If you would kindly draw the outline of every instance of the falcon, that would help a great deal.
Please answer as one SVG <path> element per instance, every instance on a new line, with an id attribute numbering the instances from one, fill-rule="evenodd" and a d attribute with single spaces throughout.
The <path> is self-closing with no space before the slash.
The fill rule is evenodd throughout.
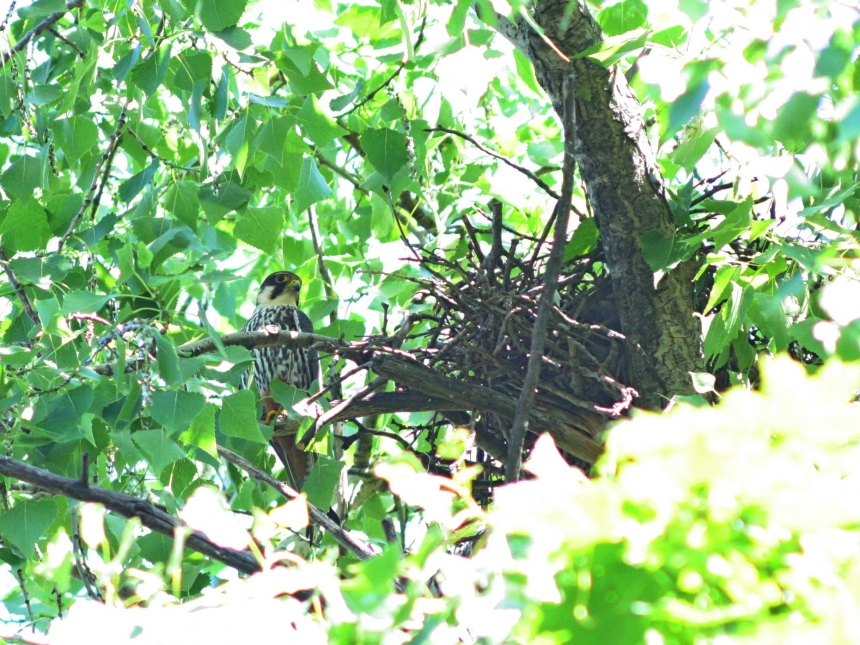
<path id="1" fill-rule="evenodd" d="M 268 423 L 280 412 L 281 406 L 273 400 L 270 386 L 272 379 L 276 378 L 307 392 L 314 381 L 320 381 L 320 370 L 318 352 L 314 349 L 278 347 L 257 347 L 252 350 L 253 364 L 251 371 L 263 405 L 263 420 Z M 299 294 L 302 284 L 301 279 L 294 273 L 287 271 L 271 273 L 260 285 L 254 313 L 242 330 L 248 332 L 257 331 L 274 324 L 284 331 L 314 332 L 313 324 L 307 315 L 299 309 Z M 299 489 L 307 475 L 309 455 L 296 445 L 296 435 L 273 436 L 271 444 L 286 470 L 292 486 Z M 247 387 L 248 373 L 243 377 L 242 386 Z"/>

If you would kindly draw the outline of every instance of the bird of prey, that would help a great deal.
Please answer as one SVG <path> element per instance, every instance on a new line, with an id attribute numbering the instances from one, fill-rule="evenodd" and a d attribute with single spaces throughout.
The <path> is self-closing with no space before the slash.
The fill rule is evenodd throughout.
<path id="1" fill-rule="evenodd" d="M 320 382 L 320 370 L 318 352 L 314 349 L 278 347 L 258 347 L 252 350 L 253 362 L 253 379 L 258 389 L 263 406 L 263 420 L 268 423 L 281 410 L 280 405 L 273 400 L 270 386 L 272 379 L 276 378 L 301 390 L 308 391 L 314 381 Z M 260 285 L 254 313 L 243 328 L 245 332 L 258 331 L 272 324 L 285 331 L 314 332 L 313 324 L 307 315 L 299 310 L 299 294 L 302 284 L 301 279 L 294 273 L 287 271 L 271 273 Z M 273 436 L 272 446 L 285 467 L 292 486 L 299 489 L 307 475 L 309 454 L 296 445 L 296 435 Z M 243 388 L 248 386 L 247 373 L 243 379 Z"/>

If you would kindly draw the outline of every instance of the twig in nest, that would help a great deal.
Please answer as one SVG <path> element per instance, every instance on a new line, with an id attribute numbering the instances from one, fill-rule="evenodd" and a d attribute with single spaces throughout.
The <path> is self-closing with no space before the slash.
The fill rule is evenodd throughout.
<path id="1" fill-rule="evenodd" d="M 519 478 L 525 436 L 528 429 L 529 415 L 533 406 L 540 373 L 546 335 L 567 239 L 567 228 L 572 198 L 574 170 L 575 166 L 574 149 L 576 121 L 575 116 L 575 80 L 571 73 L 564 81 L 564 172 L 561 196 L 556 206 L 555 228 L 552 250 L 545 271 L 544 284 L 534 328 L 525 383 L 521 391 L 514 420 L 509 432 L 508 454 L 506 464 L 506 481 L 513 482 Z"/>

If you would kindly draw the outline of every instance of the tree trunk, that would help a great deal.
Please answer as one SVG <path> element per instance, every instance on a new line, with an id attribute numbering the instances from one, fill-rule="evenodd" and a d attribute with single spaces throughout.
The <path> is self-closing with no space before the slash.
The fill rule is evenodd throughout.
<path id="1" fill-rule="evenodd" d="M 687 271 L 672 271 L 654 288 L 654 275 L 641 253 L 641 236 L 651 230 L 668 237 L 675 229 L 653 152 L 648 144 L 639 103 L 618 67 L 607 69 L 588 57 L 566 61 L 522 18 L 513 22 L 499 16 L 497 30 L 506 37 L 533 63 L 538 81 L 547 92 L 558 115 L 562 114 L 562 89 L 565 76 L 575 75 L 577 124 L 576 159 L 592 205 L 612 283 L 622 327 L 627 339 L 627 359 L 630 381 L 640 394 L 635 404 L 647 408 L 662 408 L 669 396 L 692 393 L 691 373 L 702 369 L 699 322 L 692 316 L 695 311 L 691 278 Z M 569 58 L 602 41 L 602 32 L 587 10 L 572 0 L 535 0 L 534 19 L 554 45 Z"/>

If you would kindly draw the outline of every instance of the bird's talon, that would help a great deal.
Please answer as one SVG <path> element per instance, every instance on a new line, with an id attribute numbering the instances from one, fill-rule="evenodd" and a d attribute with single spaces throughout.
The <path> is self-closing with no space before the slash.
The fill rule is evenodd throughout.
<path id="1" fill-rule="evenodd" d="M 271 410 L 267 412 L 265 422 L 266 425 L 270 425 L 277 416 L 278 416 L 279 412 L 278 410 Z"/>

